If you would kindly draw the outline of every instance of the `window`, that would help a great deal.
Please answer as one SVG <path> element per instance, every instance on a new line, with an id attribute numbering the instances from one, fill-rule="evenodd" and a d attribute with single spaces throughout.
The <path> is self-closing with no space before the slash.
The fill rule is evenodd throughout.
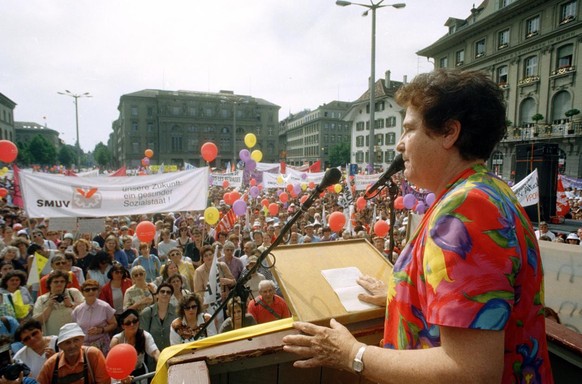
<path id="1" fill-rule="evenodd" d="M 387 118 L 386 119 L 386 127 L 395 127 L 396 125 L 396 117 L 392 116 Z"/>
<path id="2" fill-rule="evenodd" d="M 381 151 L 376 151 L 375 154 L 375 161 L 376 163 L 380 163 L 383 162 L 383 152 Z"/>
<path id="3" fill-rule="evenodd" d="M 385 142 L 387 145 L 391 145 L 395 144 L 395 133 L 390 132 L 392 133 L 387 133 L 385 138 Z"/>
<path id="4" fill-rule="evenodd" d="M 131 106 L 131 116 L 134 117 L 138 116 L 138 107 L 136 106 Z"/>
<path id="5" fill-rule="evenodd" d="M 387 150 L 385 153 L 385 160 L 387 163 L 391 163 L 394 159 L 395 155 L 395 151 L 393 150 Z"/>
<path id="6" fill-rule="evenodd" d="M 508 81 L 508 67 L 505 65 L 500 67 L 497 70 L 497 84 L 500 85 L 506 85 Z"/>
<path id="7" fill-rule="evenodd" d="M 537 56 L 530 56 L 524 60 L 524 77 L 526 78 L 534 76 L 537 76 L 538 72 L 538 60 Z"/>
<path id="8" fill-rule="evenodd" d="M 364 162 L 364 153 L 362 152 L 357 152 L 356 155 L 356 162 L 360 163 Z"/>
<path id="9" fill-rule="evenodd" d="M 460 66 L 464 64 L 464 50 L 460 50 L 456 52 L 455 59 L 455 64 L 456 66 Z"/>
<path id="10" fill-rule="evenodd" d="M 570 1 L 566 3 L 561 5 L 560 14 L 560 24 L 564 24 L 569 22 L 575 19 L 576 18 L 577 6 L 577 1 Z"/>
<path id="11" fill-rule="evenodd" d="M 181 152 L 182 150 L 182 137 L 180 136 L 173 136 L 171 139 L 171 151 L 174 152 Z"/>
<path id="12" fill-rule="evenodd" d="M 485 55 L 485 39 L 481 39 L 475 43 L 475 58 L 479 58 Z"/>
<path id="13" fill-rule="evenodd" d="M 499 7 L 500 9 L 505 7 L 509 5 L 515 1 L 513 0 L 499 0 Z"/>
<path id="14" fill-rule="evenodd" d="M 439 68 L 447 68 L 448 66 L 448 59 L 447 57 L 443 57 L 439 59 Z"/>
<path id="15" fill-rule="evenodd" d="M 559 48 L 557 52 L 557 61 L 558 59 L 557 66 L 559 68 L 563 68 L 572 66 L 573 52 L 573 46 L 572 44 L 568 44 Z"/>
<path id="16" fill-rule="evenodd" d="M 147 122 L 147 132 L 151 132 L 149 133 L 153 132 L 153 123 L 151 122 Z"/>
<path id="17" fill-rule="evenodd" d="M 539 33 L 540 23 L 540 16 L 536 16 L 526 20 L 526 36 L 524 37 L 529 38 L 535 36 Z"/>
<path id="18" fill-rule="evenodd" d="M 181 108 L 178 106 L 174 106 L 171 108 L 172 114 L 172 115 L 177 116 L 179 116 L 181 113 Z"/>
<path id="19" fill-rule="evenodd" d="M 138 130 L 138 123 L 136 121 L 132 121 L 131 124 L 131 132 L 137 132 Z"/>
<path id="20" fill-rule="evenodd" d="M 380 134 L 376 134 L 378 135 L 375 135 L 375 145 L 384 145 L 384 135 Z"/>
<path id="21" fill-rule="evenodd" d="M 375 128 L 377 129 L 384 128 L 384 119 L 379 119 L 375 120 Z"/>
<path id="22" fill-rule="evenodd" d="M 147 107 L 147 115 L 148 117 L 152 117 L 153 116 L 153 112 L 154 108 L 150 106 L 151 107 Z"/>
<path id="23" fill-rule="evenodd" d="M 140 151 L 140 149 L 139 142 L 132 142 L 131 145 L 132 153 L 139 153 Z"/>
<path id="24" fill-rule="evenodd" d="M 505 29 L 505 30 L 499 32 L 498 35 L 498 49 L 502 49 L 508 47 L 509 43 L 509 29 Z"/>

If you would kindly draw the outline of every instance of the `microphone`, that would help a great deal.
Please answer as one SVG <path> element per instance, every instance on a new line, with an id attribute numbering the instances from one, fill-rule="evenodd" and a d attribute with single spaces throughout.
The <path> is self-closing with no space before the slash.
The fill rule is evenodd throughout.
<path id="1" fill-rule="evenodd" d="M 375 184 L 373 184 L 366 192 L 364 197 L 367 201 L 375 196 L 374 192 L 380 188 L 386 185 L 386 184 L 392 176 L 404 169 L 404 161 L 402 157 L 402 154 L 398 154 L 388 168 L 382 175 Z"/>
<path id="2" fill-rule="evenodd" d="M 334 184 L 337 184 L 340 180 L 342 176 L 342 175 L 341 171 L 337 168 L 333 167 L 335 168 L 330 168 L 324 175 L 322 180 L 320 183 L 316 188 L 318 192 L 319 193 L 320 193 L 326 188 Z"/>

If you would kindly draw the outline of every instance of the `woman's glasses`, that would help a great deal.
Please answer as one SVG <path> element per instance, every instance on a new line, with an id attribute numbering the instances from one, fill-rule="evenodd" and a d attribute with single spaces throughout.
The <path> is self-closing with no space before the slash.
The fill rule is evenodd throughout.
<path id="1" fill-rule="evenodd" d="M 88 287 L 83 289 L 83 292 L 88 292 L 97 291 L 100 289 L 97 287 Z"/>
<path id="2" fill-rule="evenodd" d="M 159 291 L 158 294 L 163 295 L 170 295 L 173 293 L 169 290 L 167 290 L 163 289 Z"/>
<path id="3" fill-rule="evenodd" d="M 41 332 L 40 330 L 36 329 L 32 331 L 31 334 L 21 339 L 22 343 L 26 343 L 32 338 L 38 336 Z"/>
<path id="4" fill-rule="evenodd" d="M 139 272 L 135 273 L 131 276 L 136 277 L 144 276 L 144 273 L 142 272 Z"/>
<path id="5" fill-rule="evenodd" d="M 123 271 L 121 270 L 113 270 L 112 274 L 113 273 L 120 274 L 123 274 Z"/>
<path id="6" fill-rule="evenodd" d="M 191 310 L 196 309 L 199 307 L 196 305 L 193 305 L 189 306 L 184 306 L 183 309 L 186 310 Z"/>
<path id="7" fill-rule="evenodd" d="M 132 320 L 124 321 L 122 324 L 125 326 L 129 326 L 137 324 L 139 321 L 138 319 L 134 319 Z"/>

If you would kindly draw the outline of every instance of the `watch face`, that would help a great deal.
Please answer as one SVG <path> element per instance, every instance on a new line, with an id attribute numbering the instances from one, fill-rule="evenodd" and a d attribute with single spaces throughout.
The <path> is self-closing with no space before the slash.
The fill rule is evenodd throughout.
<path id="1" fill-rule="evenodd" d="M 352 366 L 355 372 L 359 373 L 362 372 L 363 368 L 363 362 L 358 360 L 354 360 Z"/>

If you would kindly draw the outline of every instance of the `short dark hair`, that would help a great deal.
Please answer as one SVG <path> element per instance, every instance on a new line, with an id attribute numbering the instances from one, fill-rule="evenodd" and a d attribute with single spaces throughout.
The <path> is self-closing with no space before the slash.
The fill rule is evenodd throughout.
<path id="1" fill-rule="evenodd" d="M 2 275 L 2 279 L 0 283 L 0 287 L 4 289 L 7 289 L 7 283 L 11 278 L 16 276 L 20 278 L 20 286 L 26 285 L 27 279 L 26 273 L 20 270 L 15 270 L 7 272 L 3 277 Z"/>
<path id="2" fill-rule="evenodd" d="M 14 336 L 15 341 L 17 342 L 21 342 L 21 333 L 27 330 L 33 330 L 37 329 L 41 331 L 42 331 L 42 324 L 40 321 L 33 319 L 35 318 L 31 318 L 29 319 L 24 321 L 16 330 Z"/>
<path id="3" fill-rule="evenodd" d="M 173 296 L 174 292 L 174 289 L 172 285 L 167 282 L 163 282 L 157 287 L 156 294 L 157 295 L 158 295 L 161 289 L 161 288 L 165 287 L 170 289 Z"/>
<path id="4" fill-rule="evenodd" d="M 461 131 L 455 145 L 464 160 L 488 159 L 495 146 L 506 135 L 506 113 L 503 93 L 500 89 L 484 72 L 475 70 L 467 71 L 443 68 L 427 73 L 418 75 L 409 83 L 401 87 L 395 95 L 397 102 L 404 107 L 413 106 L 422 115 L 423 121 L 429 131 L 435 134 L 445 134 L 447 129 L 447 122 L 454 120 L 459 121 L 461 125 Z"/>
<path id="5" fill-rule="evenodd" d="M 198 311 L 197 312 L 198 314 L 202 312 L 202 301 L 199 295 L 194 293 L 189 293 L 191 294 L 184 295 L 180 301 L 179 304 L 178 311 L 178 315 L 180 318 L 184 318 L 185 314 L 185 312 L 184 307 L 188 305 L 190 302 L 194 301 L 198 307 Z"/>
<path id="6" fill-rule="evenodd" d="M 66 272 L 58 270 L 55 270 L 50 273 L 47 279 L 46 283 L 46 287 L 49 292 L 50 292 L 50 286 L 53 280 L 59 277 L 60 277 L 64 278 L 66 283 L 64 284 L 69 284 L 69 274 Z"/>

